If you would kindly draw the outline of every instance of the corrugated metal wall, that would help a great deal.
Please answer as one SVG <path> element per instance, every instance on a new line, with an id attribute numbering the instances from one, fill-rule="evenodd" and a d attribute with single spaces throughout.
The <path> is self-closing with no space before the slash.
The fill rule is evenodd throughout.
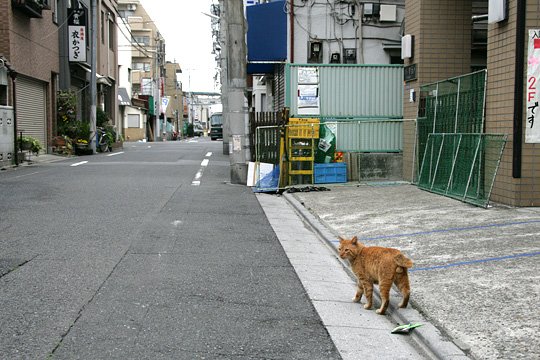
<path id="1" fill-rule="evenodd" d="M 341 64 L 337 65 L 331 64 L 288 64 L 286 71 L 286 99 L 292 116 L 296 116 L 298 112 L 297 90 L 298 86 L 298 67 L 317 67 L 319 71 L 320 116 L 324 117 L 403 118 L 403 67 L 399 65 L 353 65 Z"/>
<path id="2" fill-rule="evenodd" d="M 403 148 L 403 139 L 402 135 L 403 127 L 403 120 L 399 119 L 390 119 L 382 120 L 364 120 L 342 121 L 337 122 L 329 121 L 323 122 L 328 126 L 335 131 L 336 139 L 336 150 L 346 152 L 401 152 Z"/>

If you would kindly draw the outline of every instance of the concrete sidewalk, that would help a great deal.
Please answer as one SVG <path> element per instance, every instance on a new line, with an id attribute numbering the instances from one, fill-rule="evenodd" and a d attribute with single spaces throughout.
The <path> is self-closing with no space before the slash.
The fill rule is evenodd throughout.
<path id="1" fill-rule="evenodd" d="M 332 191 L 322 192 L 299 192 L 284 195 L 303 215 L 335 249 L 338 235 L 348 236 L 357 235 L 364 244 L 399 248 L 416 262 L 411 272 L 411 304 L 416 313 L 409 313 L 410 309 L 392 311 L 389 316 L 403 316 L 402 322 L 416 321 L 417 314 L 449 337 L 458 347 L 475 359 L 540 359 L 540 343 L 536 340 L 540 328 L 540 316 L 536 304 L 540 295 L 540 240 L 540 208 L 513 208 L 498 206 L 483 209 L 424 191 L 405 183 L 374 183 L 326 186 Z M 445 342 L 438 342 L 437 336 L 429 333 L 428 328 L 423 327 L 413 331 L 418 340 L 429 347 L 439 358 L 450 358 Z M 367 311 L 359 306 L 351 311 L 363 313 Z M 398 298 L 390 300 L 395 307 Z"/>

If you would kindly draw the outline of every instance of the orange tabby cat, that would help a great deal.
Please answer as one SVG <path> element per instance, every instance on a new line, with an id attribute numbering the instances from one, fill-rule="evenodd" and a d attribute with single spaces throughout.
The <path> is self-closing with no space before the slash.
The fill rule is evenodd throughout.
<path id="1" fill-rule="evenodd" d="M 397 249 L 374 246 L 368 247 L 359 242 L 356 236 L 349 240 L 340 237 L 339 254 L 342 259 L 347 259 L 351 264 L 352 269 L 358 279 L 358 288 L 353 301 L 358 303 L 364 293 L 368 302 L 364 306 L 365 309 L 370 309 L 372 305 L 373 284 L 379 284 L 379 288 L 382 302 L 381 306 L 376 312 L 381 315 L 385 313 L 389 303 L 389 294 L 392 283 L 395 283 L 403 296 L 403 300 L 399 305 L 400 309 L 406 307 L 408 303 L 410 294 L 410 288 L 407 269 L 413 266 L 413 262 Z"/>

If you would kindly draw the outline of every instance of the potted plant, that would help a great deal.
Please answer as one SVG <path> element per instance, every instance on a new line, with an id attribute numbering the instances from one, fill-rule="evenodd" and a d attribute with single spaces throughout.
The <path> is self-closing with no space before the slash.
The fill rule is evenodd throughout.
<path id="1" fill-rule="evenodd" d="M 26 150 L 37 155 L 39 154 L 39 153 L 43 148 L 43 147 L 39 141 L 35 138 L 31 136 L 23 136 L 20 138 L 20 142 L 21 150 Z"/>

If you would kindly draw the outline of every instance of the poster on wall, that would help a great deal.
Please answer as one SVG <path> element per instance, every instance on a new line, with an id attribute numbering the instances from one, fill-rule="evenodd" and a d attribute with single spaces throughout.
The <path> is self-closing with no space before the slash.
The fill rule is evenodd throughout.
<path id="1" fill-rule="evenodd" d="M 320 114 L 319 87 L 319 81 L 318 68 L 314 67 L 298 67 L 298 87 L 297 92 L 298 96 L 297 100 L 298 108 L 298 115 L 316 115 Z"/>
<path id="2" fill-rule="evenodd" d="M 74 62 L 86 62 L 87 35 L 85 10 L 81 8 L 69 9 L 68 26 L 68 45 L 69 61 Z"/>
<path id="3" fill-rule="evenodd" d="M 540 97 L 538 93 L 538 83 L 540 80 L 540 29 L 530 30 L 529 31 L 527 77 L 527 93 L 526 97 L 527 103 L 527 113 L 525 137 L 525 143 L 540 143 L 540 109 L 539 107 Z"/>

